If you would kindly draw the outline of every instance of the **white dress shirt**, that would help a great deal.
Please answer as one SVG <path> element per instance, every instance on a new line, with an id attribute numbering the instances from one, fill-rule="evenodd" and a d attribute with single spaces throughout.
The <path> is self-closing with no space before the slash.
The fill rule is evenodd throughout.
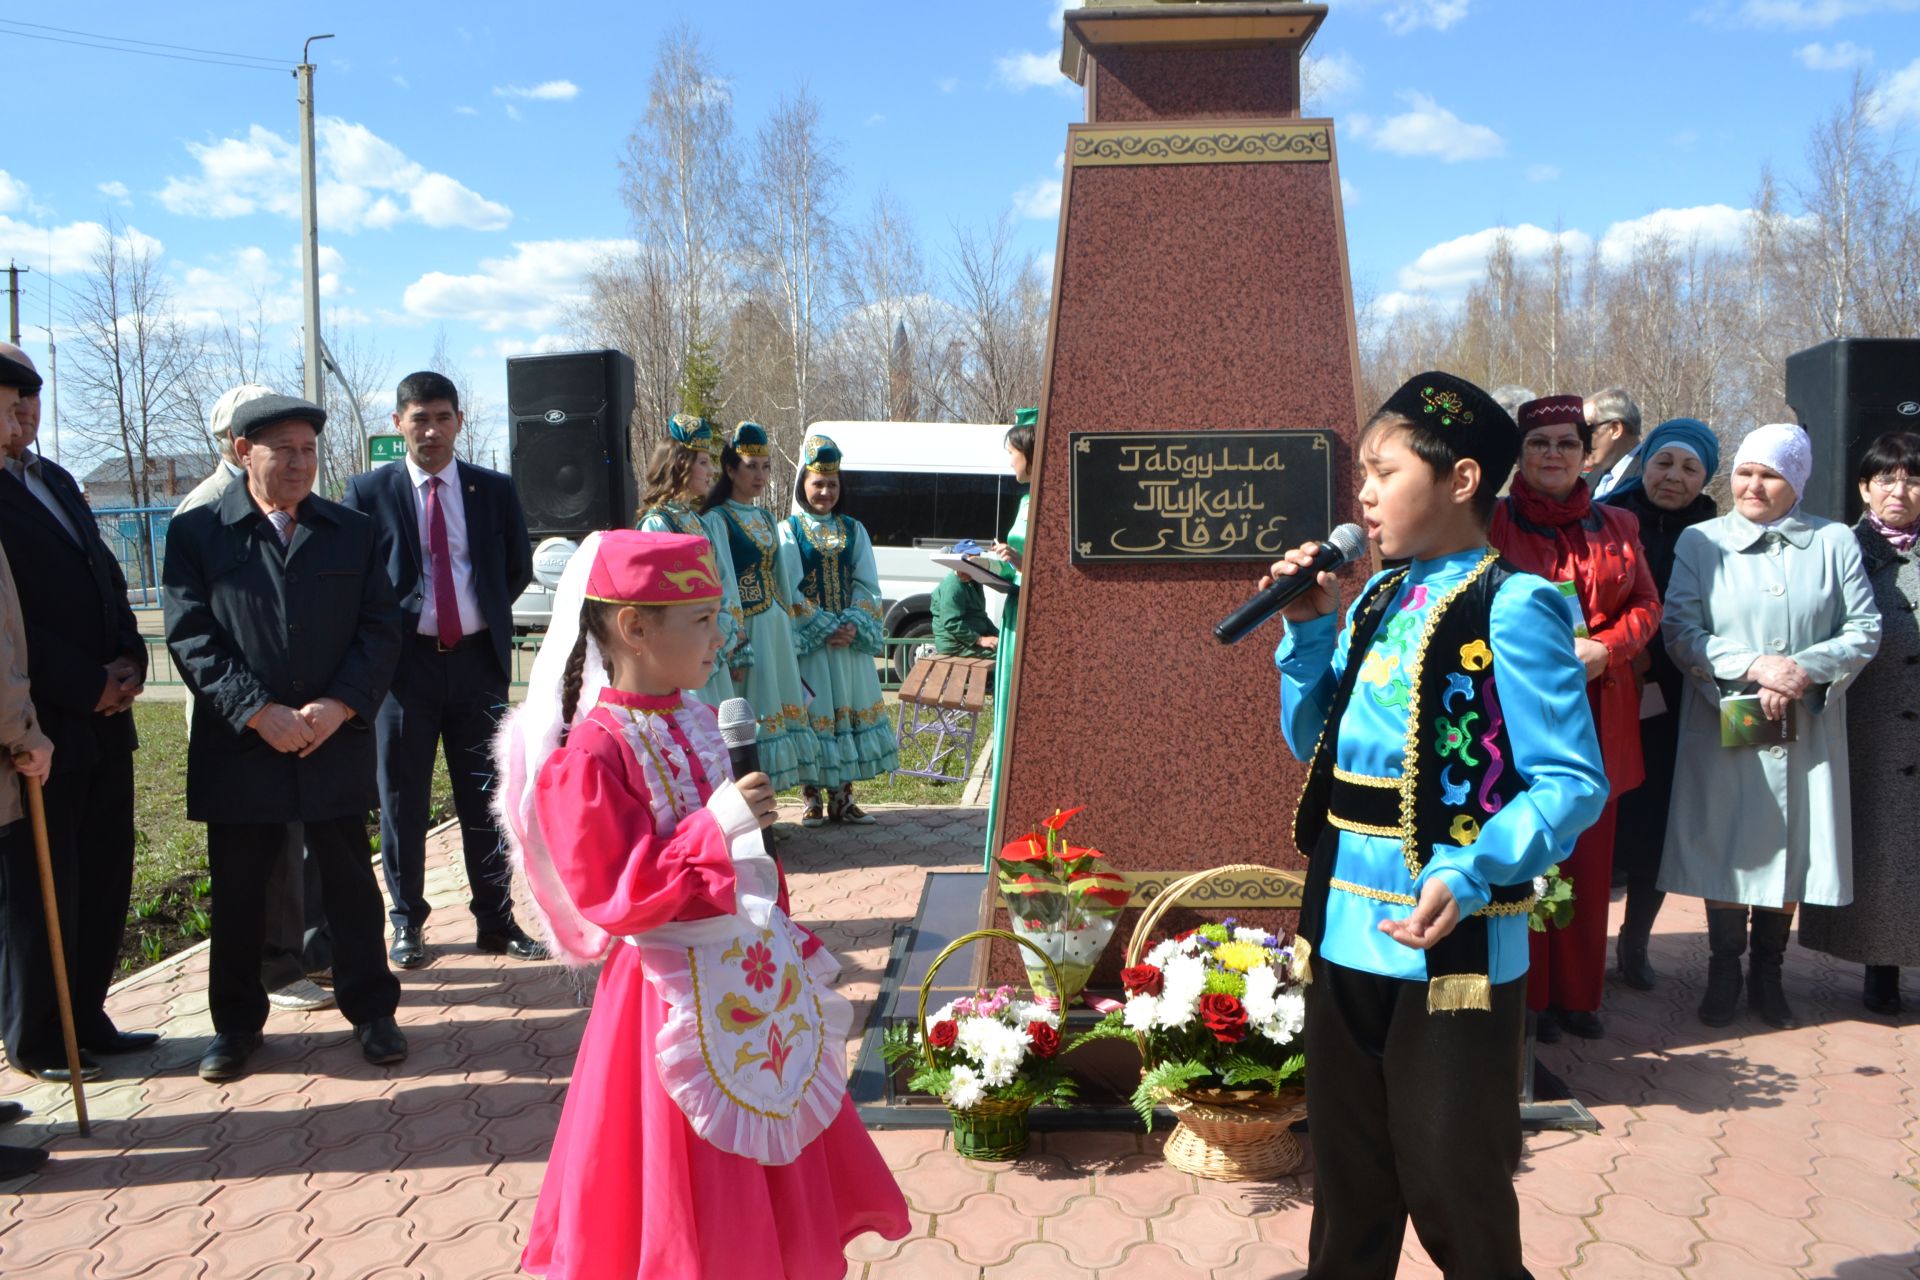
<path id="1" fill-rule="evenodd" d="M 28 451 L 17 458 L 7 457 L 6 466 L 54 517 L 72 540 L 78 545 L 81 541 L 78 530 L 46 482 L 41 470 L 42 459 L 35 453 Z"/>
<path id="2" fill-rule="evenodd" d="M 472 564 L 457 460 L 451 460 L 437 475 L 445 482 L 437 495 L 446 530 L 455 594 L 458 602 L 462 636 L 470 636 L 487 630 L 473 583 Z M 421 552 L 423 601 L 418 628 L 418 634 L 436 636 L 440 634 L 434 590 L 434 563 L 427 509 L 427 484 L 436 476 L 422 470 L 409 455 L 404 462 L 411 479 Z"/>
<path id="3" fill-rule="evenodd" d="M 1604 498 L 1624 481 L 1639 455 L 1640 447 L 1636 445 L 1601 476 L 1590 478 L 1591 496 L 1595 499 Z"/>

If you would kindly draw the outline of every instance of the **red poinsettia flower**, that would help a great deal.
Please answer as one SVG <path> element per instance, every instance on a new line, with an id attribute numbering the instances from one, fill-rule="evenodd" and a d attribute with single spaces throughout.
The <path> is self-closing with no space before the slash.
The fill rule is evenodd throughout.
<path id="1" fill-rule="evenodd" d="M 1142 995 L 1159 996 L 1163 988 L 1163 974 L 1159 968 L 1150 964 L 1142 964 L 1123 969 L 1120 975 L 1123 986 L 1129 995 Z"/>
<path id="2" fill-rule="evenodd" d="M 1068 845 L 1063 848 L 1059 855 L 1062 861 L 1070 864 L 1086 860 L 1102 858 L 1104 856 L 1099 850 L 1089 847 L 1079 847 Z"/>
<path id="3" fill-rule="evenodd" d="M 1011 862 L 1023 862 L 1041 860 L 1046 857 L 1046 849 L 1044 840 L 1036 834 L 1031 833 L 1004 846 L 999 856 L 1001 860 Z"/>
<path id="4" fill-rule="evenodd" d="M 1248 1018 L 1240 998 L 1224 993 L 1210 993 L 1202 996 L 1199 1002 L 1199 1012 L 1203 1022 L 1216 1039 L 1224 1043 L 1237 1043 L 1245 1038 L 1248 1028 Z"/>
<path id="5" fill-rule="evenodd" d="M 1050 818 L 1043 820 L 1042 825 L 1048 829 L 1057 832 L 1062 829 L 1068 820 L 1083 810 L 1085 806 L 1077 806 L 1071 809 L 1063 811 L 1058 811 Z"/>
<path id="6" fill-rule="evenodd" d="M 1060 1046 L 1060 1035 L 1057 1029 L 1047 1023 L 1035 1020 L 1029 1023 L 1027 1027 L 1028 1038 L 1033 1054 L 1042 1059 L 1052 1059 L 1058 1051 Z"/>
<path id="7" fill-rule="evenodd" d="M 936 1023 L 930 1028 L 927 1035 L 928 1042 L 934 1049 L 947 1049 L 952 1047 L 957 1039 L 957 1021 L 948 1019 Z"/>
<path id="8" fill-rule="evenodd" d="M 764 943 L 756 942 L 747 948 L 741 967 L 747 984 L 756 991 L 768 990 L 774 983 L 775 969 L 770 950 Z"/>

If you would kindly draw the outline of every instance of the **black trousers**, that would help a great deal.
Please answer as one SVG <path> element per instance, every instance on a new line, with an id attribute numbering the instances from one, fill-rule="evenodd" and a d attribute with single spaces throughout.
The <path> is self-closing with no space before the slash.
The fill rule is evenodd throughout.
<path id="1" fill-rule="evenodd" d="M 1432 1260 L 1446 1276 L 1460 1280 L 1525 1280 L 1513 1179 L 1521 1151 L 1517 1083 L 1526 987 L 1525 978 L 1494 986 L 1491 1012 L 1427 1013 L 1426 985 L 1344 968 L 1315 955 L 1307 1007 L 1308 1115 L 1316 1175 L 1308 1276 L 1320 1280 L 1390 1280 L 1397 1272 L 1408 1217 Z"/>
<path id="2" fill-rule="evenodd" d="M 269 875 L 266 888 L 266 923 L 260 970 L 262 984 L 270 994 L 304 978 L 308 975 L 331 967 L 331 939 L 325 922 L 317 862 L 306 853 L 303 823 L 289 823 L 286 847 Z"/>
<path id="3" fill-rule="evenodd" d="M 456 812 L 460 822 L 471 909 L 480 931 L 502 931 L 512 924 L 510 865 L 488 803 L 493 778 L 492 739 L 507 702 L 508 684 L 484 632 L 442 653 L 433 637 L 409 636 L 389 692 L 375 719 L 381 818 L 381 851 L 393 927 L 423 927 L 430 911 L 424 896 L 425 862 L 424 852 L 436 752 L 444 745 Z"/>
<path id="4" fill-rule="evenodd" d="M 42 788 L 69 988 L 79 1044 L 97 1043 L 117 1033 L 103 1006 L 116 969 L 130 895 L 134 854 L 132 751 L 117 748 L 104 751 L 90 766 L 57 773 Z M 65 1063 L 41 889 L 30 823 L 20 822 L 0 842 L 0 1033 L 12 1064 L 25 1070 Z"/>
<path id="5" fill-rule="evenodd" d="M 216 1032 L 253 1033 L 263 1028 L 269 1007 L 259 968 L 265 930 L 268 882 L 287 845 L 289 824 L 207 824 L 213 902 L 208 1001 Z M 334 940 L 334 991 L 340 1011 L 356 1026 L 394 1014 L 401 988 L 386 963 L 379 888 L 371 867 L 372 851 L 361 815 L 305 822 L 305 845 L 318 870 L 322 903 Z"/>

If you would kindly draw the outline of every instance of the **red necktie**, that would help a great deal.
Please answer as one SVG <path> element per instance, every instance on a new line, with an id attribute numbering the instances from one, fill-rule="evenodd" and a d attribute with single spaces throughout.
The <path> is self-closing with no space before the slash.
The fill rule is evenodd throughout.
<path id="1" fill-rule="evenodd" d="M 432 563 L 432 586 L 437 620 L 439 644 L 443 649 L 457 645 L 463 636 L 458 601 L 455 589 L 445 520 L 438 492 L 445 482 L 438 476 L 430 478 L 426 499 L 430 552 Z"/>

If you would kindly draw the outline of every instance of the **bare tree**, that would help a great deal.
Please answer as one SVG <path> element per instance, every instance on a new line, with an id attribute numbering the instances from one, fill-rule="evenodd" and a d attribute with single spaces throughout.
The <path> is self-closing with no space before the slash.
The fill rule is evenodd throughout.
<path id="1" fill-rule="evenodd" d="M 378 348 L 362 330 L 340 330 L 330 321 L 323 323 L 323 357 L 331 393 L 328 398 L 328 421 L 319 438 L 320 468 L 316 491 L 336 500 L 344 492 L 348 479 L 368 468 L 368 436 L 391 431 L 392 354 Z M 292 380 L 304 382 L 304 371 L 297 361 Z"/>
<path id="2" fill-rule="evenodd" d="M 587 345 L 620 349 L 635 360 L 636 397 L 634 419 L 629 425 L 633 457 L 644 460 L 678 406 L 680 381 L 685 355 L 675 323 L 674 290 L 664 253 L 643 247 L 603 259 L 587 276 L 587 301 L 572 319 L 572 329 Z"/>
<path id="3" fill-rule="evenodd" d="M 842 263 L 841 288 L 847 311 L 835 338 L 836 356 L 844 375 L 847 397 L 857 416 L 883 420 L 916 420 L 941 399 L 936 393 L 923 394 L 941 366 L 936 356 L 943 348 L 953 312 L 936 298 L 917 238 L 903 211 L 884 191 L 876 196 L 864 222 L 851 234 Z"/>
<path id="4" fill-rule="evenodd" d="M 1016 251 L 1011 219 L 1005 218 L 982 232 L 957 229 L 950 284 L 959 318 L 959 330 L 950 356 L 957 357 L 956 419 L 980 422 L 1008 422 L 1017 408 L 1038 404 L 1044 376 L 1042 364 L 1050 291 L 1037 272 L 1035 260 Z"/>
<path id="5" fill-rule="evenodd" d="M 467 370 L 451 353 L 446 330 L 443 324 L 437 329 L 427 368 L 446 377 L 454 384 L 464 416 L 464 426 L 456 440 L 456 457 L 469 463 L 497 468 L 502 452 L 497 407 L 480 394 Z"/>

